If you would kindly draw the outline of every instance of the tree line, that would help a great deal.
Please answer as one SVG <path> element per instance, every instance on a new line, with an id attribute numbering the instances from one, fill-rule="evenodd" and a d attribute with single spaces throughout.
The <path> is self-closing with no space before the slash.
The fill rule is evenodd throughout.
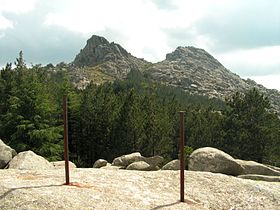
<path id="1" fill-rule="evenodd" d="M 280 121 L 277 115 L 269 110 L 270 104 L 268 99 L 256 89 L 249 90 L 245 93 L 235 93 L 224 101 L 191 94 L 178 88 L 165 86 L 149 80 L 139 71 L 131 71 L 126 80 L 117 80 L 112 83 L 105 83 L 98 86 L 92 83 L 83 90 L 77 90 L 71 82 L 67 72 L 64 68 L 35 65 L 28 68 L 25 64 L 21 52 L 15 63 L 15 69 L 9 63 L 0 72 L 0 138 L 17 151 L 32 150 L 50 160 L 58 160 L 63 158 L 63 135 L 62 98 L 64 94 L 68 94 L 68 107 L 70 160 L 74 161 L 79 167 L 91 167 L 97 159 L 102 158 L 112 161 L 117 156 L 137 151 L 145 156 L 162 155 L 168 160 L 178 158 L 179 132 L 179 116 L 178 111 L 185 110 L 185 125 L 186 147 L 187 153 L 199 147 L 210 146 L 219 148 L 235 157 L 280 166 Z"/>

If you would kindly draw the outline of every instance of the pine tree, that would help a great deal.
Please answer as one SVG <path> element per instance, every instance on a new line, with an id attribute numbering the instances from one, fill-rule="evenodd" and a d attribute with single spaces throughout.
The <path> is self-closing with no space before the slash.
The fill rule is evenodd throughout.
<path id="1" fill-rule="evenodd" d="M 235 156 L 242 159 L 249 159 L 261 162 L 263 161 L 263 159 L 267 143 L 269 140 L 268 129 L 270 125 L 270 115 L 269 113 L 270 103 L 267 97 L 262 94 L 255 88 L 248 91 L 244 94 L 238 93 L 234 94 L 231 98 L 227 100 L 228 107 L 230 108 L 225 111 L 224 132 L 225 130 L 224 148 L 226 151 Z"/>

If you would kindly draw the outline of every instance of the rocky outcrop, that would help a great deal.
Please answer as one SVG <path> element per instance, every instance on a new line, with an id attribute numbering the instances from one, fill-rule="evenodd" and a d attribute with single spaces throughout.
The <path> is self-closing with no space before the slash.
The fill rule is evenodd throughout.
<path id="1" fill-rule="evenodd" d="M 145 171 L 149 171 L 150 169 L 150 165 L 144 161 L 136 161 L 138 162 L 134 162 L 129 165 L 128 165 L 126 169 L 129 170 L 136 170 Z"/>
<path id="2" fill-rule="evenodd" d="M 249 88 L 249 85 L 237 75 L 226 69 L 221 63 L 208 53 L 205 50 L 193 47 L 178 47 L 175 51 L 166 55 L 166 59 L 163 61 L 155 64 L 145 71 L 153 79 L 169 85 L 176 86 L 194 93 L 211 97 L 222 98 L 238 90 L 243 91 Z"/>
<path id="3" fill-rule="evenodd" d="M 65 168 L 65 161 L 55 161 L 50 163 L 54 164 L 53 165 L 55 169 Z M 69 161 L 69 168 L 78 168 L 76 166 L 73 162 Z"/>
<path id="4" fill-rule="evenodd" d="M 10 169 L 33 170 L 45 170 L 54 169 L 54 168 L 53 164 L 48 161 L 47 160 L 31 151 L 24 151 L 26 152 L 21 152 L 16 155 L 9 163 L 7 168 Z"/>
<path id="5" fill-rule="evenodd" d="M 256 174 L 260 175 L 275 176 L 280 176 L 280 171 L 274 169 L 265 165 L 258 163 L 254 161 L 248 161 L 236 159 L 235 161 L 239 164 L 244 168 L 242 172 L 242 174 Z"/>
<path id="6" fill-rule="evenodd" d="M 162 167 L 162 170 L 180 170 L 180 161 L 178 160 L 173 160 L 169 162 Z"/>
<path id="7" fill-rule="evenodd" d="M 128 169 L 128 166 L 135 162 L 141 162 L 141 163 L 137 163 L 142 165 L 138 168 L 140 168 L 145 165 L 145 166 L 149 165 L 149 170 L 159 170 L 162 166 L 164 162 L 164 158 L 161 156 L 144 157 L 138 152 L 134 152 L 136 153 L 133 153 L 125 155 L 118 157 L 113 160 L 112 166 L 118 166 L 124 169 Z M 136 164 L 131 166 L 130 166 L 129 171 L 131 168 L 132 167 L 137 167 L 139 166 Z M 147 164 L 142 163 L 142 162 L 144 162 Z M 136 170 L 138 169 L 134 169 L 132 170 Z M 140 170 L 142 170 L 141 168 Z"/>
<path id="8" fill-rule="evenodd" d="M 129 165 L 134 162 L 141 161 L 145 160 L 144 159 L 139 152 L 134 152 L 136 153 L 126 154 L 128 155 L 123 155 L 114 159 L 112 165 L 115 166 L 120 166 L 124 168 L 125 168 Z"/>
<path id="9" fill-rule="evenodd" d="M 236 162 L 234 158 L 222 151 L 214 148 L 209 147 L 206 147 L 195 150 L 190 156 L 189 159 L 188 169 L 194 171 L 205 171 L 209 172 L 220 173 L 230 175 L 238 175 L 242 174 L 244 169 L 241 165 Z"/>
<path id="10" fill-rule="evenodd" d="M 72 80 L 75 80 L 76 87 L 84 87 L 91 81 L 97 84 L 107 81 L 111 81 L 115 79 L 124 79 L 131 70 L 138 70 L 143 72 L 149 78 L 167 85 L 172 86 L 179 87 L 194 94 L 204 95 L 210 97 L 224 99 L 230 95 L 237 91 L 243 92 L 254 87 L 266 95 L 270 100 L 272 105 L 272 109 L 280 114 L 280 91 L 276 90 L 271 90 L 264 87 L 249 79 L 245 80 L 224 67 L 219 61 L 203 49 L 196 48 L 191 46 L 187 47 L 178 47 L 172 52 L 167 54 L 165 60 L 153 64 L 142 59 L 137 58 L 130 54 L 121 46 L 113 42 L 110 42 L 103 37 L 93 35 L 87 42 L 86 46 L 80 52 L 76 57 L 72 64 L 70 73 Z M 94 76 L 89 72 L 93 72 Z"/>
<path id="11" fill-rule="evenodd" d="M 141 68 L 150 63 L 142 59 L 140 59 L 133 56 L 117 43 L 107 41 L 104 37 L 93 35 L 87 42 L 86 46 L 82 49 L 73 62 L 73 64 L 75 71 L 80 71 L 78 70 L 84 67 L 98 67 L 102 72 L 112 76 L 116 78 L 122 79 L 126 77 L 128 73 L 132 70 L 140 70 Z"/>
<path id="12" fill-rule="evenodd" d="M 266 95 L 270 100 L 272 105 L 272 109 L 280 114 L 280 91 L 274 90 L 270 90 L 249 79 L 245 80 L 236 74 L 233 73 L 224 67 L 220 62 L 207 52 L 205 50 L 193 47 L 178 47 L 171 53 L 167 54 L 165 60 L 154 64 L 145 70 L 145 74 L 154 80 L 159 81 L 167 85 L 176 86 L 195 94 L 205 95 L 211 98 L 219 98 L 224 100 L 227 97 L 237 91 L 243 92 L 249 89 L 256 88 Z"/>
<path id="13" fill-rule="evenodd" d="M 0 139 L 0 169 L 6 168 L 5 167 L 12 159 L 17 154 L 16 151 L 7 145 Z"/>
<path id="14" fill-rule="evenodd" d="M 73 78 L 82 78 L 82 80 L 76 81 L 76 86 L 84 86 L 78 83 L 84 83 L 88 84 L 90 80 L 94 80 L 90 73 L 83 73 L 86 67 L 94 67 L 92 71 L 99 71 L 109 76 L 102 76 L 102 78 L 112 80 L 112 78 L 124 79 L 131 70 L 137 70 L 144 71 L 146 76 L 152 79 L 168 85 L 179 87 L 194 94 L 206 95 L 206 96 L 224 99 L 228 96 L 237 91 L 244 91 L 255 87 L 265 94 L 271 100 L 273 110 L 280 114 L 280 92 L 276 90 L 270 90 L 249 79 L 245 80 L 241 78 L 227 69 L 216 59 L 205 50 L 193 47 L 178 47 L 172 52 L 167 54 L 165 60 L 153 64 L 141 59 L 134 57 L 118 44 L 109 42 L 103 37 L 93 35 L 87 42 L 86 46 L 80 52 L 76 57 L 72 64 L 72 70 Z M 99 82 L 99 80 L 94 82 Z"/>
<path id="15" fill-rule="evenodd" d="M 93 166 L 93 168 L 100 168 L 106 166 L 108 162 L 106 160 L 102 159 L 98 159 L 97 162 L 96 160 Z"/>

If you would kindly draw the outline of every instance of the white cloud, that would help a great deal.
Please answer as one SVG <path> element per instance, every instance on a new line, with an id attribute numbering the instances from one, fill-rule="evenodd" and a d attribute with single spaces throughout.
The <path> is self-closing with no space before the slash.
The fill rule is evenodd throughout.
<path id="1" fill-rule="evenodd" d="M 88 37 L 93 34 L 101 34 L 108 29 L 119 31 L 126 40 L 122 40 L 122 45 L 133 54 L 151 61 L 158 61 L 165 58 L 165 54 L 173 50 L 167 43 L 167 38 L 163 29 L 180 27 L 188 30 L 191 25 L 202 17 L 211 4 L 205 0 L 190 1 L 176 0 L 172 2 L 176 7 L 176 9 L 170 10 L 162 10 L 157 7 L 153 1 L 145 0 L 121 0 L 117 1 L 111 0 L 105 0 L 101 1 L 87 0 L 78 1 L 68 0 L 64 7 L 54 12 L 50 12 L 47 16 L 45 21 L 45 25 L 50 26 L 55 25 L 62 26 L 66 28 L 83 34 Z M 197 38 L 197 42 L 203 42 L 206 46 L 207 37 L 201 36 Z M 215 0 L 214 2 L 219 2 L 219 0 Z M 117 42 L 120 40 L 112 40 Z"/>
<path id="2" fill-rule="evenodd" d="M 13 28 L 14 27 L 14 23 L 3 15 L 3 12 L 6 12 L 16 14 L 23 14 L 32 11 L 35 7 L 37 0 L 26 0 L 22 1 L 18 0 L 0 0 L 0 30 L 4 30 L 9 28 Z"/>
<path id="3" fill-rule="evenodd" d="M 255 76 L 267 74 L 280 73 L 280 61 L 279 57 L 280 53 L 280 45 L 278 46 L 263 47 L 254 49 L 242 49 L 221 54 L 216 55 L 219 61 L 225 65 L 226 67 L 242 76 L 250 75 Z"/>
<path id="4" fill-rule="evenodd" d="M 255 76 L 276 74 L 280 72 L 280 43 L 278 38 L 279 30 L 279 11 L 280 4 L 278 0 L 249 0 L 245 1 L 239 0 L 195 0 L 152 0 L 79 0 L 4 0 L 0 0 L 0 38 L 4 41 L 7 37 L 4 30 L 12 28 L 11 32 L 25 43 L 33 43 L 35 46 L 25 46 L 31 49 L 37 45 L 42 45 L 46 44 L 38 38 L 38 43 L 26 39 L 32 39 L 32 36 L 23 37 L 21 33 L 17 33 L 17 29 L 24 28 L 30 29 L 35 24 L 42 24 L 32 28 L 49 31 L 55 31 L 59 28 L 64 31 L 88 38 L 93 34 L 100 35 L 120 44 L 135 56 L 144 58 L 150 61 L 156 62 L 164 59 L 166 54 L 171 52 L 176 47 L 180 45 L 184 46 L 191 45 L 202 48 L 208 51 L 230 70 L 243 76 Z M 23 21 L 20 26 L 11 21 L 17 21 L 27 13 L 31 21 L 33 16 L 44 20 L 44 23 Z M 16 14 L 11 20 L 7 14 Z M 27 23 L 31 25 L 22 26 Z"/>
<path id="5" fill-rule="evenodd" d="M 261 84 L 267 88 L 272 89 L 276 89 L 280 91 L 280 82 L 279 84 L 280 78 L 280 74 L 272 74 L 274 75 L 257 76 L 253 76 L 247 77 L 245 78 L 249 78 L 255 81 L 260 84 Z"/>
<path id="6" fill-rule="evenodd" d="M 23 0 L 25 1 L 19 0 L 0 0 L 0 6 L 1 4 L 0 11 L 1 12 L 6 11 L 4 12 L 9 12 L 17 14 L 21 14 L 26 13 L 32 11 L 35 7 L 35 5 L 38 0 Z"/>
<path id="7" fill-rule="evenodd" d="M 9 20 L 2 16 L 0 12 L 0 30 L 3 30 L 9 28 L 13 28 L 13 24 L 12 21 Z"/>
<path id="8" fill-rule="evenodd" d="M 153 50 L 153 53 L 144 53 L 150 51 L 149 49 L 155 49 L 160 48 L 166 50 L 170 49 L 166 44 L 164 35 L 160 29 L 159 23 L 165 20 L 160 20 L 160 16 L 164 17 L 164 15 L 160 15 L 157 13 L 164 13 L 164 11 L 160 12 L 152 2 L 145 0 L 137 0 L 133 1 L 129 0 L 113 1 L 109 0 L 97 1 L 86 0 L 82 1 L 67 1 L 67 6 L 60 11 L 52 12 L 47 15 L 45 23 L 47 26 L 58 25 L 83 34 L 88 37 L 94 34 L 101 34 L 107 30 L 117 30 L 122 36 L 128 38 L 121 44 L 133 54 L 140 57 L 143 57 L 154 60 L 162 56 L 161 52 Z M 117 42 L 119 40 L 111 40 Z"/>

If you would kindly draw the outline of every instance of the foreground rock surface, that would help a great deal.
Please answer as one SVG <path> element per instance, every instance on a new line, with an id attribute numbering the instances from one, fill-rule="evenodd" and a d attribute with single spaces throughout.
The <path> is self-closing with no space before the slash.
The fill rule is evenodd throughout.
<path id="1" fill-rule="evenodd" d="M 238 164 L 234 158 L 222 151 L 215 148 L 208 147 L 204 147 L 196 150 L 190 155 L 188 169 L 194 171 L 205 171 L 230 175 L 239 175 L 243 173 L 244 168 L 239 164 Z"/>
<path id="2" fill-rule="evenodd" d="M 0 139 L 0 169 L 2 169 L 11 161 L 13 157 L 17 154 L 16 151 L 7 145 Z"/>
<path id="3" fill-rule="evenodd" d="M 65 161 L 55 161 L 50 163 L 54 164 L 53 165 L 55 169 L 65 168 Z M 69 161 L 69 168 L 78 168 L 76 166 L 73 162 Z"/>
<path id="4" fill-rule="evenodd" d="M 147 210 L 166 209 L 175 210 L 202 209 L 265 209 L 274 210 L 279 209 L 280 203 L 280 183 L 275 183 L 242 179 L 230 176 L 205 172 L 185 171 L 185 203 L 179 203 L 179 188 L 180 184 L 179 179 L 179 171 L 158 171 L 146 172 L 140 171 L 118 170 L 82 169 L 76 168 L 71 171 L 70 181 L 76 183 L 76 186 L 65 186 L 64 170 L 0 170 L 0 209 L 27 209 L 29 210 L 38 209 L 42 210 L 47 209 L 99 209 L 143 209 Z"/>
<path id="5" fill-rule="evenodd" d="M 21 152 L 16 155 L 9 163 L 8 165 L 8 169 L 12 169 L 31 170 L 45 170 L 54 169 L 54 165 L 42 157 L 36 154 L 32 151 L 24 151 L 26 152 Z"/>

